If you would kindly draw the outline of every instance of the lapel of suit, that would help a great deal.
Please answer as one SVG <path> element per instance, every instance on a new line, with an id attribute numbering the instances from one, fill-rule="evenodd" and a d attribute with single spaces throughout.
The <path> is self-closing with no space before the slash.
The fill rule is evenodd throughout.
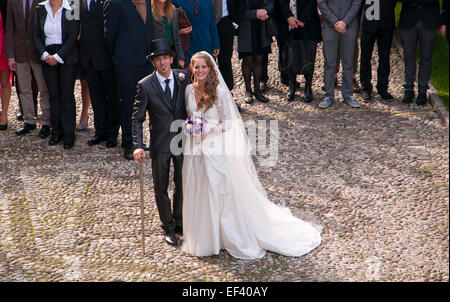
<path id="1" fill-rule="evenodd" d="M 61 27 L 62 39 L 62 43 L 64 43 L 65 31 L 64 31 L 67 24 L 66 25 L 67 20 L 65 16 L 66 16 L 66 10 L 64 7 L 62 11 L 61 22 Z"/>
<path id="2" fill-rule="evenodd" d="M 179 109 L 179 107 L 183 105 L 180 99 L 184 97 L 184 95 L 182 92 L 183 84 L 178 81 L 180 72 L 176 70 L 173 71 L 174 75 L 174 78 L 177 89 L 176 90 L 176 95 L 174 95 L 174 103 L 175 111 L 176 113 Z"/>
<path id="3" fill-rule="evenodd" d="M 165 96 L 161 86 L 156 75 L 156 71 L 154 71 L 154 73 L 152 75 L 152 83 L 155 90 L 159 95 L 160 97 L 161 102 L 172 112 L 173 112 L 173 108 L 169 102 L 171 101 L 169 100 L 167 100 Z"/>
<path id="4" fill-rule="evenodd" d="M 33 26 L 33 24 L 31 22 L 33 18 L 31 16 L 34 16 L 36 8 L 38 4 L 39 0 L 33 0 L 33 2 L 30 9 L 30 17 L 29 17 L 28 21 L 27 28 L 32 28 Z M 22 9 L 23 11 L 23 7 L 21 4 Z"/>

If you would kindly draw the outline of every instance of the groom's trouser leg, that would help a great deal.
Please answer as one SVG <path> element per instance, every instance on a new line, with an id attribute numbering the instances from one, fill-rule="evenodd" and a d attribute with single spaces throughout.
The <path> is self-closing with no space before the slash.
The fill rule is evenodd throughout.
<path id="1" fill-rule="evenodd" d="M 175 156 L 172 155 L 172 159 L 174 168 L 174 176 L 173 180 L 175 185 L 174 187 L 173 202 L 173 217 L 177 226 L 182 227 L 182 203 L 183 199 L 182 190 L 182 171 L 183 159 L 183 155 Z"/>
<path id="2" fill-rule="evenodd" d="M 154 184 L 155 197 L 160 218 L 163 225 L 163 229 L 167 232 L 170 231 L 174 231 L 176 224 L 175 220 L 172 214 L 171 203 L 167 193 L 168 187 L 169 178 L 170 162 L 173 155 L 170 153 L 153 153 L 152 156 L 152 172 Z"/>

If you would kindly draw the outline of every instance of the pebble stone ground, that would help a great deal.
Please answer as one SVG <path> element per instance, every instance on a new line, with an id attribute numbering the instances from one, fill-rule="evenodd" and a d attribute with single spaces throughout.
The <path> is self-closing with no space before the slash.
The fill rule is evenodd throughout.
<path id="1" fill-rule="evenodd" d="M 140 243 L 139 166 L 122 158 L 122 148 L 88 147 L 86 143 L 93 134 L 93 118 L 91 109 L 89 131 L 77 134 L 77 143 L 72 150 L 64 151 L 61 145 L 52 147 L 37 137 L 37 130 L 23 137 L 17 137 L 13 132 L 22 125 L 14 118 L 17 108 L 17 96 L 13 95 L 9 118 L 9 130 L 0 134 L 0 281 L 355 281 L 449 281 L 449 134 L 431 106 L 420 107 L 402 104 L 403 64 L 396 49 L 392 53 L 391 91 L 396 99 L 392 102 L 383 101 L 377 95 L 371 103 L 362 103 L 361 109 L 353 110 L 341 102 L 340 92 L 336 91 L 336 103 L 328 110 L 320 110 L 317 106 L 323 96 L 322 86 L 323 58 L 319 44 L 314 84 L 315 98 L 311 104 L 303 103 L 300 91 L 292 104 L 286 101 L 287 88 L 279 83 L 277 70 L 277 51 L 274 43 L 270 58 L 268 104 L 256 102 L 250 106 L 243 102 L 244 88 L 237 54 L 232 58 L 236 84 L 234 95 L 245 111 L 242 116 L 248 120 L 278 121 L 279 136 L 277 161 L 275 166 L 264 166 L 260 156 L 254 158 L 260 178 L 272 202 L 287 205 L 296 216 L 312 222 L 321 232 L 323 242 L 318 248 L 303 257 L 291 258 L 269 252 L 260 260 L 237 260 L 224 251 L 217 256 L 199 258 L 190 256 L 164 242 L 154 198 L 150 163 L 145 164 L 145 202 L 147 255 L 142 256 Z M 78 115 L 80 111 L 80 87 L 77 81 L 76 91 Z M 376 62 L 374 58 L 374 79 L 376 75 Z"/>

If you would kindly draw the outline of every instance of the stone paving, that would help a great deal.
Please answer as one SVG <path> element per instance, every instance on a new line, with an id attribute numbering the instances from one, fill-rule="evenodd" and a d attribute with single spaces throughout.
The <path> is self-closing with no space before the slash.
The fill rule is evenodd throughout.
<path id="1" fill-rule="evenodd" d="M 278 121 L 279 139 L 276 165 L 266 167 L 257 155 L 255 162 L 262 183 L 272 201 L 289 207 L 296 216 L 312 222 L 322 233 L 322 245 L 303 257 L 291 258 L 269 252 L 260 260 L 237 260 L 223 250 L 218 256 L 199 258 L 190 256 L 165 243 L 153 195 L 152 179 L 149 161 L 145 165 L 145 216 L 147 252 L 143 257 L 140 244 L 139 165 L 122 159 L 121 148 L 88 147 L 86 141 L 93 136 L 93 118 L 91 109 L 89 130 L 77 135 L 77 142 L 73 150 L 65 151 L 61 145 L 52 147 L 37 137 L 37 131 L 19 138 L 13 133 L 22 124 L 14 119 L 17 109 L 17 97 L 13 95 L 9 118 L 9 131 L 0 132 L 0 281 L 355 281 L 449 281 L 449 138 L 448 133 L 431 106 L 420 107 L 402 104 L 403 65 L 397 51 L 393 50 L 392 57 L 391 91 L 396 99 L 392 102 L 383 101 L 377 95 L 371 103 L 362 103 L 361 109 L 355 110 L 343 104 L 338 90 L 335 104 L 326 111 L 316 108 L 323 96 L 322 85 L 323 57 L 319 46 L 314 84 L 315 100 L 307 105 L 301 99 L 302 92 L 298 92 L 293 104 L 286 101 L 287 87 L 280 84 L 276 70 L 277 54 L 274 44 L 269 67 L 270 78 L 267 96 L 272 102 L 248 105 L 243 102 L 244 88 L 236 53 L 233 58 L 236 84 L 234 95 L 245 111 L 242 116 L 248 120 Z M 77 81 L 77 112 L 80 112 L 80 87 Z M 376 78 L 376 62 L 374 58 L 374 78 Z"/>

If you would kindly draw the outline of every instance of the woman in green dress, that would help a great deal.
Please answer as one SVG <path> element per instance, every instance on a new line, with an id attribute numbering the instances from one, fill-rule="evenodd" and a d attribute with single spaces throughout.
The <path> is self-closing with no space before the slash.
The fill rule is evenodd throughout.
<path id="1" fill-rule="evenodd" d="M 173 50 L 175 54 L 174 66 L 171 67 L 175 68 L 181 68 L 185 65 L 184 58 L 184 53 L 182 47 L 179 28 L 178 20 L 179 10 L 174 7 L 171 0 L 151 0 L 153 22 L 155 34 L 155 39 L 164 39 L 168 40 L 170 46 Z"/>

